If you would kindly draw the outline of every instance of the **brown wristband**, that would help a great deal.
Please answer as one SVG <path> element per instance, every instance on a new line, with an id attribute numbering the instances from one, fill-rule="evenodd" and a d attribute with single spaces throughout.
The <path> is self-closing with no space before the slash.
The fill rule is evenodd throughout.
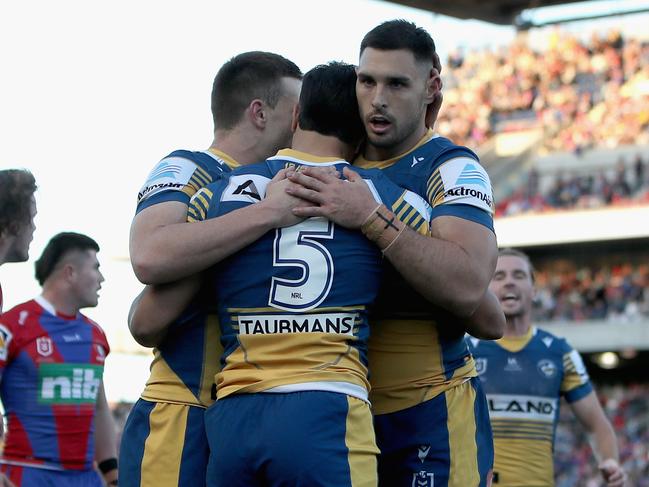
<path id="1" fill-rule="evenodd" d="M 370 215 L 362 225 L 361 230 L 366 237 L 373 242 L 384 252 L 389 248 L 405 229 L 405 224 L 398 219 L 395 214 L 390 211 L 385 205 L 379 205 Z"/>

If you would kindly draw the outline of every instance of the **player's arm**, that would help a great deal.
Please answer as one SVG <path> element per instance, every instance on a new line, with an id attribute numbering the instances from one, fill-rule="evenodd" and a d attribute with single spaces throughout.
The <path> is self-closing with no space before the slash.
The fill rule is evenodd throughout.
<path id="1" fill-rule="evenodd" d="M 186 218 L 188 207 L 186 203 L 178 201 L 166 201 L 145 208 L 134 217 L 131 227 L 129 248 L 132 265 L 137 278 L 144 284 L 158 284 L 175 281 L 202 271 L 253 242 L 270 230 L 276 228 L 291 225 L 299 221 L 290 211 L 299 203 L 297 199 L 288 195 L 283 190 L 274 192 L 272 182 L 268 188 L 266 198 L 259 203 L 241 208 L 219 217 L 195 223 L 187 223 Z M 286 184 L 284 171 L 280 171 L 273 179 L 281 187 Z"/>
<path id="2" fill-rule="evenodd" d="M 368 238 L 375 242 L 410 285 L 432 303 L 463 319 L 472 316 L 480 306 L 495 268 L 497 257 L 497 247 L 495 235 L 490 229 L 476 222 L 453 216 L 440 216 L 431 221 L 431 237 L 422 235 L 409 228 L 384 207 L 377 207 L 375 199 L 360 175 L 346 168 L 343 172 L 348 181 L 343 181 L 309 167 L 301 173 L 290 173 L 289 179 L 297 184 L 286 187 L 289 193 L 318 205 L 293 209 L 296 215 L 304 217 L 323 216 L 347 228 L 361 228 Z"/>
<path id="3" fill-rule="evenodd" d="M 107 402 L 103 382 L 102 380 L 99 390 L 97 398 L 95 417 L 95 459 L 107 485 L 117 485 L 118 472 L 117 463 L 117 437 L 116 428 L 112 414 Z"/>
<path id="4" fill-rule="evenodd" d="M 503 336 L 506 324 L 506 320 L 500 304 L 495 294 L 491 290 L 487 289 L 475 312 L 470 316 L 464 319 L 465 331 L 474 337 L 485 340 L 496 340 Z"/>
<path id="5" fill-rule="evenodd" d="M 595 392 L 592 391 L 584 397 L 570 404 L 575 415 L 584 428 L 588 433 L 591 440 L 591 445 L 598 461 L 600 470 L 609 487 L 623 487 L 626 475 L 619 463 L 618 445 L 616 435 L 599 402 Z"/>
<path id="6" fill-rule="evenodd" d="M 165 336 L 169 326 L 182 312 L 189 304 L 194 295 L 199 291 L 201 280 L 199 274 L 176 282 L 152 286 L 148 284 L 135 299 L 131 306 L 128 317 L 129 330 L 136 341 L 141 345 L 147 347 L 153 347 L 158 346 Z"/>

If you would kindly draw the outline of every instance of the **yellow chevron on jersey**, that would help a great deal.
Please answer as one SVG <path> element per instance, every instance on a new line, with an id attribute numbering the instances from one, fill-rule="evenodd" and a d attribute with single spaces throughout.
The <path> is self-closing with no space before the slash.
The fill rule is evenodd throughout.
<path id="1" fill-rule="evenodd" d="M 220 341 L 220 329 L 217 315 L 208 315 L 203 326 L 198 319 L 194 324 L 186 323 L 188 329 L 178 330 L 178 334 L 172 334 L 169 338 L 171 347 L 177 347 L 172 356 L 167 354 L 165 343 L 161 344 L 162 350 L 157 348 L 153 350 L 154 357 L 150 369 L 150 376 L 141 397 L 146 400 L 154 402 L 162 402 L 207 407 L 214 402 L 212 395 L 215 374 L 220 370 L 220 358 L 223 351 Z"/>
<path id="2" fill-rule="evenodd" d="M 459 354 L 457 361 L 450 368 L 444 357 L 446 342 L 439 337 L 436 322 L 426 320 L 381 320 L 372 324 L 372 331 L 369 344 L 369 362 L 371 373 L 371 388 L 370 399 L 375 414 L 385 414 L 405 409 L 416 405 L 433 398 L 445 391 L 465 382 L 476 375 L 474 362 L 469 354 Z M 461 345 L 454 342 L 449 343 L 453 350 L 447 350 L 455 356 L 454 349 Z"/>

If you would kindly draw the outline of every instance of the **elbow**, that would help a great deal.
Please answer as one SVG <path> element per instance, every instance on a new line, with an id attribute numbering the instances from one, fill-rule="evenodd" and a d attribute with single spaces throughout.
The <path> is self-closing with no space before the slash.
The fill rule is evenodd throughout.
<path id="1" fill-rule="evenodd" d="M 159 345 L 161 338 L 161 333 L 150 330 L 145 326 L 141 324 L 136 320 L 132 320 L 129 324 L 129 329 L 134 340 L 140 345 L 147 348 L 153 348 Z"/>
<path id="2" fill-rule="evenodd" d="M 151 258 L 147 257 L 145 252 L 140 253 L 131 253 L 131 264 L 135 275 L 142 284 L 157 284 L 161 283 L 161 277 L 157 271 L 155 263 Z"/>
<path id="3" fill-rule="evenodd" d="M 457 317 L 465 319 L 469 318 L 474 315 L 474 314 L 480 305 L 484 291 L 477 290 L 465 289 L 466 290 L 454 292 L 452 296 L 449 296 L 447 307 L 446 305 L 447 310 Z"/>

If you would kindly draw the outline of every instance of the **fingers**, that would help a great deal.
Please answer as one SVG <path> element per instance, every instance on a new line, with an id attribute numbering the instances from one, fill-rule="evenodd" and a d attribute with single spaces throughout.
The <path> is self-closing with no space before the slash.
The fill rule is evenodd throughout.
<path id="1" fill-rule="evenodd" d="M 287 173 L 290 171 L 287 169 L 283 169 L 279 171 L 278 171 L 276 175 L 271 179 L 271 182 L 275 182 L 283 180 L 287 178 Z"/>
<path id="2" fill-rule="evenodd" d="M 311 167 L 303 166 L 302 170 L 295 174 L 302 174 L 318 180 L 324 183 L 339 179 L 339 175 L 337 170 L 332 166 L 325 166 Z"/>
<path id="3" fill-rule="evenodd" d="M 288 177 L 290 181 L 296 184 L 315 191 L 320 191 L 323 186 L 323 182 L 316 178 L 304 173 L 303 171 L 298 172 L 288 173 Z"/>
<path id="4" fill-rule="evenodd" d="M 293 209 L 293 214 L 298 217 L 305 218 L 326 216 L 322 207 L 316 206 L 301 206 Z"/>
<path id="5" fill-rule="evenodd" d="M 323 200 L 322 195 L 315 190 L 307 188 L 300 184 L 291 184 L 286 187 L 286 192 L 292 196 L 317 204 L 321 204 Z"/>
<path id="6" fill-rule="evenodd" d="M 350 167 L 345 167 L 343 170 L 343 174 L 348 181 L 353 182 L 357 182 L 363 178 L 355 171 L 349 168 Z"/>

